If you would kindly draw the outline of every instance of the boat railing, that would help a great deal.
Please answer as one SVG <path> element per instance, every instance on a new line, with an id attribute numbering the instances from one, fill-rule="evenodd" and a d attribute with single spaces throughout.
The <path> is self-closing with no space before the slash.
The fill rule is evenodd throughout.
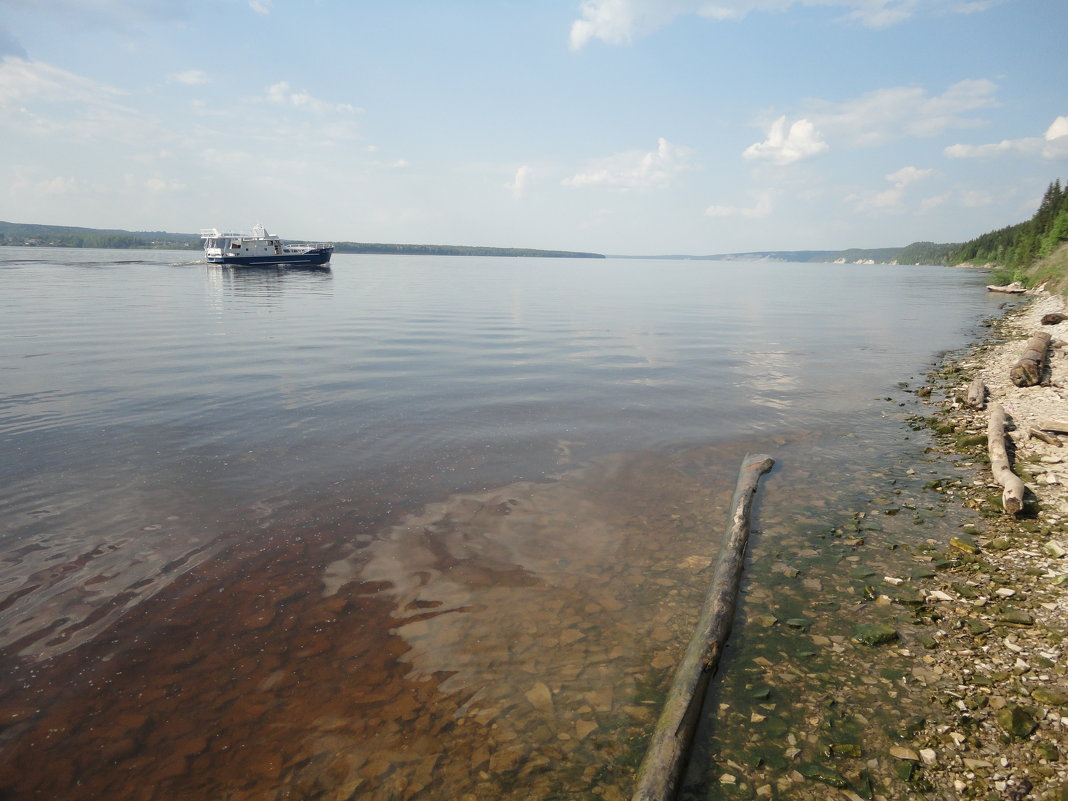
<path id="1" fill-rule="evenodd" d="M 201 229 L 200 234 L 200 238 L 248 238 L 248 234 L 236 232 L 230 232 L 220 231 L 219 229 L 212 228 L 208 229 Z"/>
<path id="2" fill-rule="evenodd" d="M 293 242 L 283 244 L 283 250 L 303 251 L 310 249 L 321 249 L 332 248 L 334 247 L 333 243 L 317 242 Z"/>

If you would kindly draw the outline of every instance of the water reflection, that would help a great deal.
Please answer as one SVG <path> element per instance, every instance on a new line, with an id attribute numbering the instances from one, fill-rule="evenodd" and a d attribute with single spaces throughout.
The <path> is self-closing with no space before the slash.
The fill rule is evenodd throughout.
<path id="1" fill-rule="evenodd" d="M 330 266 L 303 266 L 299 267 L 276 265 L 252 266 L 240 266 L 207 264 L 207 272 L 210 285 L 221 291 L 262 295 L 294 290 L 319 293 L 330 291 L 333 274 Z"/>

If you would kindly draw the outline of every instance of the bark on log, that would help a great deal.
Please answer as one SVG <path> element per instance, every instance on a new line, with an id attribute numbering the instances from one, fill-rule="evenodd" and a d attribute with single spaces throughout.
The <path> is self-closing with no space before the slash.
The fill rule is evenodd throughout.
<path id="1" fill-rule="evenodd" d="M 1030 428 L 1028 433 L 1032 437 L 1040 440 L 1056 447 L 1060 447 L 1062 443 L 1059 438 L 1038 428 Z"/>
<path id="2" fill-rule="evenodd" d="M 1024 352 L 1020 359 L 1010 370 L 1010 378 L 1017 387 L 1024 387 L 1037 385 L 1041 380 L 1045 367 L 1048 347 L 1052 336 L 1044 332 L 1039 332 L 1030 338 L 1026 344 Z"/>
<path id="3" fill-rule="evenodd" d="M 716 669 L 723 648 L 730 631 L 749 532 L 750 508 L 760 477 L 771 469 L 775 461 L 766 455 L 747 455 L 743 460 L 731 506 L 731 516 L 714 574 L 693 635 L 675 675 L 662 712 L 638 773 L 637 785 L 631 801 L 668 801 L 675 798 L 684 769 L 709 682 Z"/>
<path id="4" fill-rule="evenodd" d="M 1022 510 L 1025 488 L 1023 482 L 1012 470 L 1008 460 L 1005 442 L 1005 423 L 1006 417 L 1004 409 L 999 403 L 993 403 L 990 409 L 988 424 L 988 450 L 994 477 L 1003 488 L 1002 500 L 1004 511 L 1014 515 Z"/>
<path id="5" fill-rule="evenodd" d="M 972 381 L 967 391 L 966 398 L 966 403 L 971 407 L 982 410 L 985 405 L 987 389 L 985 384 L 981 379 L 977 378 Z"/>
<path id="6" fill-rule="evenodd" d="M 1039 423 L 1037 427 L 1042 430 L 1045 431 L 1061 433 L 1068 433 L 1068 421 L 1060 421 L 1046 420 Z"/>

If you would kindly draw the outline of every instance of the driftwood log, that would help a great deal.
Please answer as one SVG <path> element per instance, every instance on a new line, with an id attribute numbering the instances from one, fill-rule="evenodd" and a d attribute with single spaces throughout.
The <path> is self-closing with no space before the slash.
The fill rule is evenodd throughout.
<path id="1" fill-rule="evenodd" d="M 1022 510 L 1025 488 L 1021 479 L 1013 472 L 1008 459 L 1005 441 L 1005 431 L 1006 415 L 1001 403 L 993 403 L 990 408 L 988 423 L 988 450 L 993 474 L 996 481 L 1003 486 L 1002 501 L 1005 512 L 1014 515 Z"/>
<path id="2" fill-rule="evenodd" d="M 775 461 L 768 456 L 747 454 L 743 461 L 731 505 L 731 516 L 714 574 L 693 635 L 675 675 L 662 712 L 640 768 L 632 801 L 668 801 L 675 798 L 684 770 L 710 679 L 714 673 L 731 627 L 748 538 L 751 505 L 760 477 L 771 469 Z"/>
<path id="3" fill-rule="evenodd" d="M 1030 428 L 1028 432 L 1030 437 L 1037 439 L 1056 447 L 1061 447 L 1062 443 L 1058 437 L 1038 428 Z"/>
<path id="4" fill-rule="evenodd" d="M 986 401 L 987 388 L 982 379 L 976 378 L 971 383 L 967 391 L 965 402 L 970 406 L 976 409 L 983 409 Z"/>
<path id="5" fill-rule="evenodd" d="M 1010 378 L 1017 387 L 1033 386 L 1040 383 L 1045 368 L 1048 348 L 1051 338 L 1050 334 L 1043 332 L 1038 332 L 1026 342 L 1024 353 L 1017 362 L 1010 370 Z"/>
<path id="6" fill-rule="evenodd" d="M 1046 420 L 1040 422 L 1037 427 L 1041 430 L 1051 432 L 1064 433 L 1068 433 L 1068 421 L 1062 421 Z"/>
<path id="7" fill-rule="evenodd" d="M 1027 288 L 1018 282 L 1014 282 L 1007 285 L 987 285 L 986 288 L 988 291 L 1008 294 L 1021 294 L 1025 292 Z"/>

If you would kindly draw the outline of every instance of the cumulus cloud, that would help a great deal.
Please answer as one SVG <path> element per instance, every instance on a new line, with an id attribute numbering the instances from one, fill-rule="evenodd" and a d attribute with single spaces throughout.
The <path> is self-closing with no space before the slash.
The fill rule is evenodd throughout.
<path id="1" fill-rule="evenodd" d="M 946 147 L 944 152 L 947 157 L 960 159 L 969 158 L 989 159 L 1008 154 L 1013 154 L 1049 160 L 1068 158 L 1068 116 L 1057 116 L 1042 136 L 1027 137 L 1016 139 L 1007 139 L 1000 142 L 976 145 L 957 144 Z"/>
<path id="2" fill-rule="evenodd" d="M 934 171 L 931 169 L 919 169 L 913 166 L 907 166 L 885 176 L 886 180 L 892 183 L 895 187 L 903 189 L 909 185 L 915 182 L 931 175 Z"/>
<path id="3" fill-rule="evenodd" d="M 577 51 L 594 39 L 616 45 L 629 43 L 635 38 L 653 31 L 684 15 L 696 15 L 713 20 L 739 20 L 751 13 L 783 11 L 793 6 L 828 6 L 840 8 L 845 12 L 844 18 L 870 28 L 882 28 L 897 24 L 924 12 L 965 14 L 979 12 L 997 4 L 1002 0 L 584 0 L 580 6 L 580 17 L 573 22 L 570 29 L 570 46 Z"/>
<path id="4" fill-rule="evenodd" d="M 976 127 L 983 121 L 971 116 L 972 112 L 996 105 L 996 84 L 983 78 L 956 82 L 940 94 L 931 95 L 923 87 L 897 87 L 881 89 L 838 103 L 819 99 L 807 101 L 801 116 L 787 127 L 787 116 L 781 116 L 770 125 L 766 139 L 747 148 L 742 155 L 746 158 L 784 165 L 817 155 L 829 149 L 831 143 L 855 147 L 872 147 L 903 138 L 937 136 L 952 128 Z"/>
<path id="5" fill-rule="evenodd" d="M 505 185 L 515 199 L 520 199 L 524 196 L 530 181 L 532 173 L 532 169 L 527 165 L 521 165 L 517 169 L 513 180 Z"/>
<path id="6" fill-rule="evenodd" d="M 625 190 L 629 189 L 667 186 L 674 176 L 692 169 L 689 158 L 692 153 L 690 148 L 673 144 L 659 137 L 656 151 L 629 151 L 591 162 L 586 168 L 570 178 L 564 180 L 563 184 L 578 187 L 601 186 Z"/>
<path id="7" fill-rule="evenodd" d="M 908 207 L 906 200 L 907 188 L 935 173 L 933 169 L 920 169 L 913 166 L 906 166 L 883 177 L 893 186 L 882 190 L 863 195 L 855 195 L 851 198 L 856 204 L 858 210 L 875 215 L 890 213 L 903 213 Z M 921 207 L 927 209 L 934 208 L 937 203 L 931 203 L 930 200 L 922 202 Z"/>
<path id="8" fill-rule="evenodd" d="M 266 91 L 266 100 L 272 103 L 320 113 L 329 112 L 356 112 L 360 110 L 349 104 L 335 104 L 326 102 L 314 97 L 305 90 L 294 91 L 288 82 L 282 81 L 268 87 Z"/>
<path id="9" fill-rule="evenodd" d="M 1046 131 L 1044 135 L 1045 140 L 1050 141 L 1068 136 L 1068 116 L 1059 116 L 1053 122 Z"/>
<path id="10" fill-rule="evenodd" d="M 771 124 L 766 139 L 762 142 L 753 144 L 743 152 L 743 157 L 752 160 L 765 160 L 777 165 L 787 165 L 826 151 L 830 148 L 811 121 L 807 119 L 799 119 L 786 128 L 786 116 L 781 116 Z"/>

